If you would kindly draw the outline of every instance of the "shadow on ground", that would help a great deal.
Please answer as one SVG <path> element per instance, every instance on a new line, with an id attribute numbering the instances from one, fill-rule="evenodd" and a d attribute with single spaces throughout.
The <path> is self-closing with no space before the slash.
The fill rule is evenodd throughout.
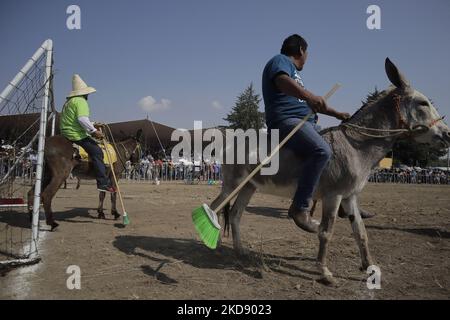
<path id="1" fill-rule="evenodd" d="M 366 226 L 367 229 L 379 230 L 384 231 L 397 231 L 406 232 L 419 235 L 432 237 L 436 238 L 440 238 L 449 239 L 450 237 L 450 232 L 441 228 L 432 227 L 424 228 L 403 228 L 399 227 L 387 226 L 371 225 L 373 226 Z"/>
<path id="2" fill-rule="evenodd" d="M 278 208 L 264 207 L 254 206 L 250 206 L 245 209 L 245 210 L 250 213 L 254 214 L 268 217 L 281 218 L 288 218 L 287 211 L 289 211 L 285 208 Z"/>
<path id="3" fill-rule="evenodd" d="M 207 248 L 199 241 L 188 239 L 168 238 L 145 236 L 135 236 L 126 235 L 122 236 L 117 236 L 113 243 L 116 248 L 129 255 L 134 255 L 148 259 L 153 262 L 158 264 L 156 268 L 146 265 L 140 267 L 145 274 L 155 277 L 161 282 L 167 284 L 172 284 L 178 281 L 170 277 L 160 271 L 165 264 L 174 263 L 182 263 L 187 264 L 199 269 L 235 270 L 255 279 L 263 279 L 263 271 L 273 272 L 310 281 L 318 279 L 319 273 L 312 266 L 315 260 L 313 257 L 287 256 L 281 256 L 270 254 L 261 254 L 255 251 L 249 251 L 245 257 L 238 257 L 233 249 L 229 247 L 223 246 L 214 251 Z M 351 280 L 360 281 L 360 278 L 348 277 L 346 279 Z"/>
<path id="4" fill-rule="evenodd" d="M 56 221 L 62 221 L 70 223 L 92 223 L 95 221 L 100 221 L 104 219 L 98 219 L 97 214 L 97 208 L 89 208 L 83 207 L 85 208 L 72 208 L 69 210 L 62 212 L 53 212 L 53 216 Z M 113 216 L 106 210 L 104 210 L 106 218 L 106 220 L 114 220 Z M 87 218 L 85 219 L 78 219 L 80 218 Z"/>
<path id="5" fill-rule="evenodd" d="M 21 228 L 26 229 L 30 229 L 31 227 L 31 222 L 29 217 L 28 212 L 24 211 L 6 210 L 4 211 L 0 211 L 0 223 L 3 223 L 11 227 Z"/>

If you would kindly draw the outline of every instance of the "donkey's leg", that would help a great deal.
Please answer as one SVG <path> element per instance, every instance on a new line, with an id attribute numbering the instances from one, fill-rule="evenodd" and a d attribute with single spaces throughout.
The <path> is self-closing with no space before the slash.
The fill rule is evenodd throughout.
<path id="1" fill-rule="evenodd" d="M 221 204 L 223 200 L 225 200 L 228 195 L 228 194 L 223 191 L 211 202 L 210 207 L 213 211 L 214 210 Z"/>
<path id="2" fill-rule="evenodd" d="M 338 210 L 342 197 L 340 196 L 331 196 L 322 198 L 323 213 L 318 235 L 320 244 L 318 256 L 317 261 L 317 266 L 322 276 L 321 281 L 328 285 L 333 285 L 335 282 L 332 274 L 329 270 L 327 266 L 327 257 L 328 245 L 332 237 L 334 224 Z"/>
<path id="3" fill-rule="evenodd" d="M 353 234 L 359 248 L 362 262 L 362 267 L 365 271 L 369 266 L 373 264 L 373 261 L 370 254 L 368 244 L 368 239 L 364 223 L 361 217 L 360 210 L 358 209 L 357 196 L 353 195 L 347 199 L 342 199 L 342 205 L 345 211 L 349 214 L 348 216 L 353 230 Z"/>
<path id="4" fill-rule="evenodd" d="M 360 213 L 362 219 L 369 219 L 375 217 L 376 215 L 375 213 L 367 211 L 360 207 L 358 203 L 359 214 Z M 345 218 L 349 217 L 349 213 L 344 208 L 341 203 L 341 206 L 339 207 L 338 216 L 341 218 Z"/>
<path id="5" fill-rule="evenodd" d="M 116 207 L 117 201 L 117 193 L 111 193 L 111 213 L 114 217 L 115 221 L 116 220 L 121 216 L 119 212 L 117 210 L 117 205 Z M 112 171 L 110 171 L 108 177 L 110 180 L 112 184 L 113 188 L 117 190 L 117 185 L 112 174 Z M 120 171 L 119 170 L 117 166 L 114 166 L 113 170 L 114 169 L 116 173 Z"/>
<path id="6" fill-rule="evenodd" d="M 102 191 L 100 191 L 99 194 L 99 202 L 97 210 L 99 220 L 100 219 L 105 219 L 105 216 L 103 208 L 105 196 L 106 196 L 106 193 Z"/>
<path id="7" fill-rule="evenodd" d="M 233 246 L 235 250 L 238 255 L 245 255 L 245 251 L 241 244 L 240 231 L 240 221 L 242 214 L 254 193 L 255 193 L 256 189 L 253 185 L 247 183 L 239 193 L 230 211 L 230 222 L 232 230 Z"/>
<path id="8" fill-rule="evenodd" d="M 116 205 L 117 201 L 117 193 L 111 193 L 111 213 L 114 217 L 115 221 L 116 220 L 121 216 L 119 212 L 118 213 Z"/>
<path id="9" fill-rule="evenodd" d="M 30 221 L 32 220 L 32 215 L 34 203 L 35 184 L 33 183 L 32 187 L 30 189 L 27 194 L 27 201 L 29 217 Z M 47 187 L 51 180 L 51 173 L 47 167 L 45 168 L 42 180 L 41 191 L 42 191 Z"/>
<path id="10" fill-rule="evenodd" d="M 46 217 L 46 224 L 51 226 L 51 232 L 60 225 L 54 221 L 53 214 L 51 206 L 53 198 L 63 183 L 67 175 L 64 172 L 59 174 L 52 173 L 52 177 L 50 182 L 45 188 L 41 194 L 41 197 L 43 204 Z"/>

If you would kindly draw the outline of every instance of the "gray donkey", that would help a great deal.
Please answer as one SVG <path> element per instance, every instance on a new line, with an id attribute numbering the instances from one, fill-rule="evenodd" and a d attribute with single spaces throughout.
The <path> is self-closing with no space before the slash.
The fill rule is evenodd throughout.
<path id="1" fill-rule="evenodd" d="M 374 262 L 369 252 L 368 239 L 357 201 L 358 196 L 366 184 L 371 171 L 388 152 L 397 139 L 411 138 L 418 143 L 427 143 L 444 147 L 450 145 L 450 129 L 444 123 L 435 108 L 427 97 L 413 88 L 392 62 L 387 58 L 385 62 L 386 73 L 393 86 L 388 89 L 374 102 L 364 105 L 348 120 L 335 127 L 324 130 L 322 134 L 332 148 L 333 156 L 322 175 L 314 196 L 316 200 L 321 199 L 323 204 L 322 218 L 318 235 L 320 243 L 317 264 L 323 283 L 333 284 L 334 280 L 326 262 L 328 246 L 332 236 L 335 219 L 340 207 L 349 218 L 360 253 L 364 271 Z M 269 194 L 292 198 L 295 192 L 298 179 L 297 167 L 288 164 L 303 161 L 288 149 L 282 148 L 279 154 L 279 172 L 271 176 L 257 174 L 238 194 L 230 211 L 229 206 L 224 208 L 225 231 L 231 222 L 234 249 L 240 254 L 245 253 L 241 243 L 239 226 L 241 215 L 256 190 Z M 223 187 L 220 195 L 211 203 L 213 211 L 251 171 L 256 165 L 241 165 L 223 164 Z"/>

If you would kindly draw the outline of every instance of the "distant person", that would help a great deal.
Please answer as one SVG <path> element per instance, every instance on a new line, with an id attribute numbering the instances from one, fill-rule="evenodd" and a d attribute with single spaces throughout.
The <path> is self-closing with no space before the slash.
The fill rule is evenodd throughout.
<path id="1" fill-rule="evenodd" d="M 147 172 L 148 168 L 150 162 L 147 157 L 144 157 L 141 161 L 141 174 L 145 180 L 147 176 Z"/>
<path id="2" fill-rule="evenodd" d="M 128 159 L 125 163 L 125 176 L 127 180 L 129 180 L 131 175 L 132 167 L 130 159 L 129 161 Z"/>

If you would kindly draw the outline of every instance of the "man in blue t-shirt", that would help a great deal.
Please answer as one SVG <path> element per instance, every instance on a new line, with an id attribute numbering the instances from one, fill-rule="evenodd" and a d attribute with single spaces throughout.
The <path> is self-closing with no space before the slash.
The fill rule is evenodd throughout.
<path id="1" fill-rule="evenodd" d="M 307 58 L 307 43 L 301 36 L 294 34 L 284 40 L 281 50 L 281 54 L 274 56 L 265 66 L 262 79 L 262 86 L 265 108 L 266 124 L 269 129 L 279 129 L 281 139 L 288 135 L 291 131 L 311 110 L 314 114 L 297 133 L 292 136 L 285 146 L 289 148 L 302 158 L 300 173 L 297 189 L 291 206 L 288 213 L 299 227 L 309 232 L 318 232 L 319 223 L 311 218 L 310 211 L 313 194 L 322 172 L 326 166 L 331 156 L 331 151 L 329 146 L 317 131 L 317 113 L 325 114 L 343 120 L 348 118 L 349 114 L 339 112 L 329 107 L 324 99 L 306 90 L 299 72 L 302 70 Z"/>

